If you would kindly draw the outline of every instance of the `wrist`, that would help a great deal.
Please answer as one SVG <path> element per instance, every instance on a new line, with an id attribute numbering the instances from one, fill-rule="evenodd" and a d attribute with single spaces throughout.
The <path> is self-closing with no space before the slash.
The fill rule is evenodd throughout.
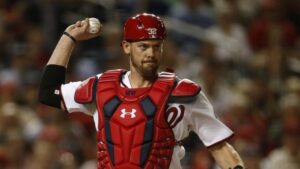
<path id="1" fill-rule="evenodd" d="M 238 165 L 233 168 L 233 169 L 244 169 L 246 168 L 241 165 Z M 232 168 L 228 168 L 231 169 L 232 169 Z"/>
<path id="2" fill-rule="evenodd" d="M 77 42 L 76 38 L 67 32 L 65 31 L 64 30 L 63 35 L 67 37 L 75 43 Z"/>

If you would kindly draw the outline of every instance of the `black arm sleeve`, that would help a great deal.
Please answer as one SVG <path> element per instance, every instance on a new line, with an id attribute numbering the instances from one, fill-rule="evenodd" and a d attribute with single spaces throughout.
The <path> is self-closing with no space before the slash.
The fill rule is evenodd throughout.
<path id="1" fill-rule="evenodd" d="M 45 68 L 41 78 L 38 97 L 40 102 L 49 106 L 55 107 L 57 108 L 61 108 L 61 98 L 59 89 L 61 85 L 61 84 L 65 83 L 65 76 L 66 68 L 62 66 L 56 65 L 47 65 Z"/>

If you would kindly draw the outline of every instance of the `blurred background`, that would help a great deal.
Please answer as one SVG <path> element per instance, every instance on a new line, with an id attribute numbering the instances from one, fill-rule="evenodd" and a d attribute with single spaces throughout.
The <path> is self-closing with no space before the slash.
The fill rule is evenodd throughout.
<path id="1" fill-rule="evenodd" d="M 228 141 L 238 150 L 249 169 L 300 169 L 300 41 L 299 37 L 300 25 L 300 0 L 294 0 L 25 0 L 0 0 L 0 169 L 96 169 L 96 144 L 94 124 L 90 117 L 77 113 L 69 115 L 59 110 L 38 103 L 37 92 L 42 71 L 64 29 L 70 24 L 87 17 L 98 17 L 104 25 L 101 37 L 91 40 L 78 43 L 72 56 L 67 75 L 67 81 L 81 80 L 108 69 L 127 68 L 128 59 L 123 55 L 120 45 L 122 38 L 123 24 L 126 18 L 138 12 L 150 12 L 162 16 L 168 30 L 168 36 L 164 46 L 165 53 L 162 68 L 169 67 L 174 68 L 179 77 L 189 78 L 201 84 L 204 92 L 211 102 L 219 119 L 235 131 L 235 136 Z M 185 169 L 216 169 L 215 163 L 195 134 L 191 134 L 190 138 L 184 141 L 187 156 L 181 161 Z"/>

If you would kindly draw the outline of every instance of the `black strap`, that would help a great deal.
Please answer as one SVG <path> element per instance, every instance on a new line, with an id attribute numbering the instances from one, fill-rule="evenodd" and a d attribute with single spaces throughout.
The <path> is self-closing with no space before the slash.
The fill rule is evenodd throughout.
<path id="1" fill-rule="evenodd" d="M 238 165 L 233 168 L 234 169 L 245 169 L 243 166 L 239 165 Z M 228 168 L 231 169 L 231 168 L 232 167 Z"/>
<path id="2" fill-rule="evenodd" d="M 76 37 L 74 37 L 70 34 L 67 32 L 63 32 L 63 34 L 67 36 L 75 43 L 78 41 L 74 38 Z"/>

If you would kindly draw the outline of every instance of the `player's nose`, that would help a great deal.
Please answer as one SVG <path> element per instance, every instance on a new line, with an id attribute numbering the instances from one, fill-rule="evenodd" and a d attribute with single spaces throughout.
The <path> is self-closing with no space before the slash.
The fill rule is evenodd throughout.
<path id="1" fill-rule="evenodd" d="M 150 47 L 147 51 L 147 57 L 151 57 L 150 58 L 155 56 L 155 49 L 152 47 Z"/>

